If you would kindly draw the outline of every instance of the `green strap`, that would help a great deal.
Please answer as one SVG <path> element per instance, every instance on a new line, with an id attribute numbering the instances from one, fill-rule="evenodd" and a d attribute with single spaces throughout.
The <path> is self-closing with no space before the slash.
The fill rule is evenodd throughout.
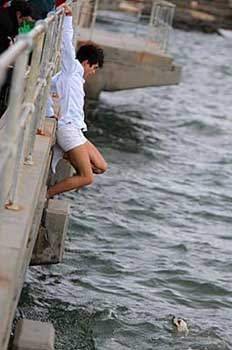
<path id="1" fill-rule="evenodd" d="M 27 33 L 32 29 L 33 29 L 35 25 L 35 21 L 24 20 L 21 24 L 18 29 L 18 33 Z"/>

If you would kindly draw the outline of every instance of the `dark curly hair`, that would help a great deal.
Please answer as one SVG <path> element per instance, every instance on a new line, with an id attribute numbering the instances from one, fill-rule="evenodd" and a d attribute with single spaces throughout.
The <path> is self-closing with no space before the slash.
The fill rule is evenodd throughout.
<path id="1" fill-rule="evenodd" d="M 76 54 L 76 58 L 82 63 L 83 61 L 88 60 L 90 66 L 95 65 L 93 64 L 98 64 L 99 68 L 100 68 L 103 66 L 104 62 L 104 54 L 103 49 L 99 47 L 95 44 L 90 42 L 87 42 L 87 43 L 81 46 L 78 50 Z"/>

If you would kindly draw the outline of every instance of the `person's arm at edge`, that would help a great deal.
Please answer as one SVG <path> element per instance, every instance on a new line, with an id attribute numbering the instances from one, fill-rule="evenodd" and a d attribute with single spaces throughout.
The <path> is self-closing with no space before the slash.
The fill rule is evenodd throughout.
<path id="1" fill-rule="evenodd" d="M 64 9 L 65 13 L 62 31 L 61 55 L 61 71 L 67 73 L 72 71 L 75 62 L 76 54 L 75 49 L 72 42 L 73 38 L 72 14 L 72 11 L 68 5 L 64 3 L 65 4 L 61 5 Z"/>

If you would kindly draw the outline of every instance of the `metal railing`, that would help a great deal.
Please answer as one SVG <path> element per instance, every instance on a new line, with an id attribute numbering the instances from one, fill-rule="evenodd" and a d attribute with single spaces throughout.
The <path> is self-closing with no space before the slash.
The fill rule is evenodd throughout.
<path id="1" fill-rule="evenodd" d="M 134 36 L 143 36 L 145 40 L 152 42 L 164 52 L 167 52 L 168 49 L 170 32 L 172 28 L 173 19 L 175 11 L 175 5 L 169 2 L 161 0 L 124 0 L 117 0 L 113 2 L 110 9 L 110 5 L 107 10 L 101 10 L 101 0 L 95 0 L 92 11 L 92 19 L 90 35 L 90 40 L 92 39 L 95 27 L 98 22 L 108 22 L 112 29 L 112 23 L 116 24 L 117 29 L 123 33 L 128 32 Z M 126 12 L 129 16 L 123 16 Z M 140 28 L 143 29 L 140 34 Z M 121 12 L 122 16 L 119 16 Z"/>
<path id="2" fill-rule="evenodd" d="M 175 10 L 175 5 L 166 1 L 160 1 L 155 0 L 153 3 L 150 17 L 149 30 L 149 38 L 150 38 L 156 42 L 162 51 L 166 52 L 168 48 L 170 32 L 172 28 L 172 26 Z"/>
<path id="3" fill-rule="evenodd" d="M 24 166 L 33 166 L 33 151 L 36 135 L 37 134 L 43 135 L 45 120 L 47 100 L 50 87 L 51 76 L 59 69 L 60 57 L 61 31 L 63 20 L 63 9 L 59 9 L 55 12 L 49 13 L 46 19 L 37 22 L 35 27 L 30 33 L 18 36 L 17 42 L 0 56 L 0 86 L 2 85 L 6 76 L 10 65 L 14 65 L 8 108 L 0 122 L 4 125 L 0 131 L 0 209 L 6 208 L 14 210 L 18 210 L 20 206 L 18 199 L 21 177 L 21 173 Z M 73 12 L 77 14 L 84 0 L 68 1 L 73 8 Z"/>

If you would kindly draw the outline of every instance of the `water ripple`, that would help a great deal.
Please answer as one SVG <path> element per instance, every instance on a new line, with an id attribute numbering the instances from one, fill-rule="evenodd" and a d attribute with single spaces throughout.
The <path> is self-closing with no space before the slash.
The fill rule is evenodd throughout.
<path id="1" fill-rule="evenodd" d="M 25 317 L 50 321 L 55 324 L 57 336 L 56 350 L 95 350 L 126 350 L 130 349 L 147 350 L 232 350 L 232 326 L 231 316 L 232 298 L 231 258 L 232 242 L 231 227 L 232 171 L 231 142 L 232 120 L 231 87 L 231 40 L 217 36 L 175 31 L 171 51 L 183 68 L 182 82 L 179 86 L 139 89 L 102 94 L 99 104 L 90 111 L 88 118 L 89 130 L 88 137 L 96 143 L 109 163 L 109 169 L 106 174 L 95 178 L 95 182 L 91 187 L 63 195 L 73 204 L 64 263 L 56 266 L 33 267 L 29 272 L 18 313 Z M 187 336 L 173 334 L 170 321 L 173 314 L 187 320 L 190 332 Z"/>

